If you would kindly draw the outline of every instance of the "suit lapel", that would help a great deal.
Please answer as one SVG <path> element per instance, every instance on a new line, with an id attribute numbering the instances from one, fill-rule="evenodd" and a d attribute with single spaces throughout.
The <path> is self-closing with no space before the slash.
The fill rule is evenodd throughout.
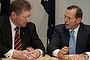
<path id="1" fill-rule="evenodd" d="M 67 46 L 69 46 L 69 39 L 70 37 L 69 30 L 66 30 L 66 43 L 68 43 Z"/>
<path id="2" fill-rule="evenodd" d="M 79 30 L 78 31 L 76 43 L 76 50 L 78 53 L 80 46 L 81 48 L 83 44 L 82 44 L 84 36 L 84 29 L 82 24 L 81 23 Z"/>
<path id="3" fill-rule="evenodd" d="M 11 48 L 12 46 L 12 36 L 11 27 L 8 27 L 8 33 L 7 31 L 8 37 L 7 35 L 8 42 Z"/>
<path id="4" fill-rule="evenodd" d="M 69 46 L 69 39 L 70 35 L 69 34 L 69 30 L 65 28 L 64 29 L 61 33 L 62 35 L 62 41 L 63 41 L 62 45 L 65 46 Z"/>
<path id="5" fill-rule="evenodd" d="M 20 35 L 22 43 L 22 49 L 26 49 L 26 45 L 27 45 L 26 41 L 26 37 L 25 32 L 26 29 L 23 27 L 24 28 L 20 28 Z"/>

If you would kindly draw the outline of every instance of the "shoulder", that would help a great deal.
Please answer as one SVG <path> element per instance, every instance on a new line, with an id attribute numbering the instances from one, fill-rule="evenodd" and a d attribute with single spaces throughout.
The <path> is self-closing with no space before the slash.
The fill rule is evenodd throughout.
<path id="1" fill-rule="evenodd" d="M 28 22 L 25 28 L 29 29 L 33 29 L 31 30 L 36 29 L 36 27 L 34 23 L 30 22 Z"/>
<path id="2" fill-rule="evenodd" d="M 83 28 L 87 30 L 86 31 L 90 32 L 90 25 L 85 25 L 85 28 Z"/>
<path id="3" fill-rule="evenodd" d="M 5 15 L 2 16 L 0 16 L 0 19 L 7 19 L 9 17 Z"/>
<path id="4" fill-rule="evenodd" d="M 89 25 L 82 23 L 80 25 L 80 29 L 82 29 L 82 30 L 90 32 L 90 25 Z"/>
<path id="5" fill-rule="evenodd" d="M 62 33 L 63 32 L 65 32 L 69 30 L 65 28 L 65 24 L 59 24 L 55 26 L 54 31 Z"/>
<path id="6" fill-rule="evenodd" d="M 90 28 L 90 25 L 84 24 L 85 23 L 80 23 L 80 26 L 85 29 L 86 29 Z"/>
<path id="7" fill-rule="evenodd" d="M 9 19 L 9 17 L 5 15 L 1 16 L 0 17 L 0 22 L 8 21 Z"/>
<path id="8" fill-rule="evenodd" d="M 55 26 L 55 29 L 66 29 L 65 26 L 65 24 L 59 24 Z"/>
<path id="9" fill-rule="evenodd" d="M 24 31 L 32 31 L 36 30 L 36 27 L 34 23 L 30 22 L 29 21 L 25 27 L 21 27 L 21 30 Z"/>
<path id="10" fill-rule="evenodd" d="M 27 25 L 27 26 L 31 26 L 34 27 L 36 25 L 32 22 L 28 22 Z"/>
<path id="11" fill-rule="evenodd" d="M 9 23 L 9 17 L 5 15 L 1 16 L 0 17 L 0 23 L 1 25 Z"/>

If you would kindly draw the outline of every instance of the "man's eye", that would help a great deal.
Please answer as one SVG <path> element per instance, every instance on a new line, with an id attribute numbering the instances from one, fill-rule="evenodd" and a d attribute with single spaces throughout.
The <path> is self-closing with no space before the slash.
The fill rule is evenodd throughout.
<path id="1" fill-rule="evenodd" d="M 68 17 L 68 19 L 71 19 L 71 17 Z"/>
<path id="2" fill-rule="evenodd" d="M 25 18 L 27 17 L 22 17 Z"/>

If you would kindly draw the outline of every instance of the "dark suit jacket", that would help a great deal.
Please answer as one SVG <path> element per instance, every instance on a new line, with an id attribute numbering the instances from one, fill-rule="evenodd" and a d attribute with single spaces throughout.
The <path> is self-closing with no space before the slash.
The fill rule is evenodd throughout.
<path id="1" fill-rule="evenodd" d="M 23 50 L 27 48 L 28 47 L 33 47 L 35 49 L 40 49 L 44 52 L 45 52 L 45 48 L 44 48 L 43 44 L 39 38 L 38 33 L 37 35 L 35 24 L 34 24 L 31 22 L 30 22 L 25 26 L 27 27 L 21 27 L 20 30 L 20 34 L 22 42 L 22 48 Z M 11 27 L 9 19 L 9 17 L 5 16 L 1 17 L 0 18 L 0 53 L 3 54 L 7 53 L 12 47 L 12 36 Z"/>
<path id="2" fill-rule="evenodd" d="M 60 24 L 62 25 L 57 25 L 55 28 L 54 32 L 53 37 L 49 45 L 48 46 L 47 50 L 48 54 L 52 56 L 52 52 L 57 49 L 61 49 L 65 46 L 69 46 L 69 40 L 70 36 L 69 31 L 70 30 L 66 29 L 64 24 Z M 76 53 L 79 54 L 81 53 L 90 51 L 90 26 L 88 25 L 86 25 L 82 23 L 80 23 L 80 27 L 78 31 L 76 43 Z"/>

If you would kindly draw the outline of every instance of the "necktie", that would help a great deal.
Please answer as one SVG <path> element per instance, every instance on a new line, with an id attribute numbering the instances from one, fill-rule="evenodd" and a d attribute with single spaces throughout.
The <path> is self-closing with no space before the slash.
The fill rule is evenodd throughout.
<path id="1" fill-rule="evenodd" d="M 22 50 L 22 44 L 19 32 L 19 27 L 15 27 L 14 31 L 15 30 L 16 31 L 14 41 L 14 49 L 18 50 Z"/>
<path id="2" fill-rule="evenodd" d="M 72 30 L 71 32 L 70 30 L 70 35 L 69 46 L 72 46 L 70 50 L 69 49 L 69 54 L 75 54 L 75 37 L 74 32 L 76 32 Z"/>

